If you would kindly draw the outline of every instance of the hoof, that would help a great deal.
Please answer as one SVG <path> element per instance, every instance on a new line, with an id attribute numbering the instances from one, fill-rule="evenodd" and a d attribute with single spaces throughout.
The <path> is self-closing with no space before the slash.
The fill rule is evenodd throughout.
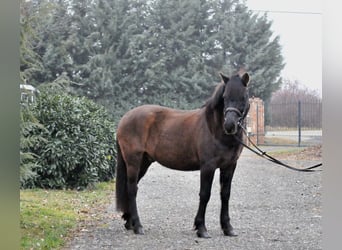
<path id="1" fill-rule="evenodd" d="M 234 231 L 232 228 L 230 229 L 223 229 L 223 232 L 225 236 L 235 237 L 238 236 Z"/>
<path id="2" fill-rule="evenodd" d="M 143 227 L 139 226 L 141 227 L 134 228 L 134 233 L 138 235 L 144 235 L 144 232 Z"/>
<path id="3" fill-rule="evenodd" d="M 207 231 L 202 230 L 198 230 L 197 232 L 197 236 L 200 238 L 211 238 L 211 236 L 209 235 Z"/>
<path id="4" fill-rule="evenodd" d="M 132 230 L 133 228 L 131 221 L 127 221 L 124 226 L 125 226 L 126 230 Z"/>

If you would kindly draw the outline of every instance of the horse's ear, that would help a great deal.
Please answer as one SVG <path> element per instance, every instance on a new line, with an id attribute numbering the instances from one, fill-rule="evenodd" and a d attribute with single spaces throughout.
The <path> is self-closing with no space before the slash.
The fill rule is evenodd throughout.
<path id="1" fill-rule="evenodd" d="M 243 85 L 247 87 L 248 84 L 250 80 L 250 77 L 248 73 L 244 73 L 241 78 L 242 79 L 242 83 L 245 84 Z"/>
<path id="2" fill-rule="evenodd" d="M 220 75 L 222 79 L 225 84 L 229 81 L 229 77 L 225 76 L 224 74 L 220 72 Z"/>

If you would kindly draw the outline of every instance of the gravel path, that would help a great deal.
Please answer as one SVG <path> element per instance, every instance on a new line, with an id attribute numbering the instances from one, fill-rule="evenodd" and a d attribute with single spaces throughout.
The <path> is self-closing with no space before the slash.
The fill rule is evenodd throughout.
<path id="1" fill-rule="evenodd" d="M 148 250 L 153 249 L 254 249 L 322 249 L 321 202 L 321 172 L 311 173 L 300 173 L 285 169 L 259 158 L 244 150 L 239 162 L 233 179 L 230 203 L 231 222 L 239 237 L 227 237 L 223 235 L 219 223 L 220 202 L 219 193 L 219 171 L 216 172 L 212 190 L 212 195 L 208 205 L 206 216 L 206 223 L 211 239 L 200 239 L 192 229 L 194 218 L 198 207 L 199 177 L 199 171 L 193 172 L 185 172 L 170 170 L 157 164 L 152 165 L 140 183 L 137 201 L 141 221 L 144 227 L 145 235 L 141 236 L 134 235 L 132 231 L 125 231 L 120 215 L 116 212 L 114 202 L 109 206 L 102 221 L 83 230 L 72 239 L 65 249 L 144 249 Z M 290 162 L 297 165 L 299 162 Z"/>

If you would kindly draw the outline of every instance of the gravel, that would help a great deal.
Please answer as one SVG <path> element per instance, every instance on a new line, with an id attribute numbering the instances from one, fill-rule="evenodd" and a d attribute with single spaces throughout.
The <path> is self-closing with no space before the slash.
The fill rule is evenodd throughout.
<path id="1" fill-rule="evenodd" d="M 145 235 L 134 235 L 132 231 L 126 231 L 119 213 L 115 209 L 115 199 L 113 194 L 112 202 L 104 213 L 102 220 L 83 229 L 70 240 L 65 249 L 160 249 L 273 249 L 322 249 L 322 221 L 321 172 L 307 173 L 294 172 L 273 164 L 252 154 L 245 149 L 240 159 L 233 179 L 230 206 L 231 222 L 237 233 L 238 237 L 228 237 L 223 235 L 219 222 L 220 205 L 219 190 L 219 171 L 216 171 L 211 198 L 208 204 L 206 216 L 206 225 L 211 238 L 207 239 L 198 238 L 192 228 L 199 201 L 199 171 L 191 172 L 184 172 L 167 169 L 154 162 L 139 184 L 137 201 L 140 218 L 145 230 Z M 309 165 L 314 162 L 302 161 L 288 161 L 292 164 L 305 164 Z"/>

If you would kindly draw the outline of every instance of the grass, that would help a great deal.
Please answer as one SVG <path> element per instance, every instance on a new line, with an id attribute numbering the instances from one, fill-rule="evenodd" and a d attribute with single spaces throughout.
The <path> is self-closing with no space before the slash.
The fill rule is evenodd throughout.
<path id="1" fill-rule="evenodd" d="M 114 188 L 114 182 L 99 183 L 93 189 L 81 191 L 69 190 L 45 190 L 41 189 L 25 190 L 20 190 L 20 219 L 21 241 L 21 249 L 59 249 L 65 244 L 69 234 L 84 222 L 90 220 L 95 220 L 101 216 L 101 210 L 112 200 L 110 196 Z"/>
<path id="2" fill-rule="evenodd" d="M 274 145 L 294 145 L 298 144 L 298 142 L 297 140 L 293 140 L 285 138 L 271 137 L 265 137 L 264 140 L 265 144 Z"/>
<path id="3" fill-rule="evenodd" d="M 274 127 L 266 126 L 266 130 L 269 131 L 298 131 L 298 127 Z M 301 127 L 302 132 L 304 130 L 316 130 L 318 131 L 323 129 L 320 127 Z"/>
<path id="4" fill-rule="evenodd" d="M 273 151 L 271 154 L 272 156 L 286 159 L 291 160 L 301 160 L 322 161 L 322 146 L 320 145 L 315 145 L 315 146 L 296 148 L 290 148 L 282 150 Z"/>
<path id="5" fill-rule="evenodd" d="M 302 152 L 306 149 L 304 148 L 295 147 L 291 147 L 289 148 L 283 149 L 279 149 L 271 152 L 270 155 L 278 157 L 286 156 L 290 154 L 297 154 Z"/>

